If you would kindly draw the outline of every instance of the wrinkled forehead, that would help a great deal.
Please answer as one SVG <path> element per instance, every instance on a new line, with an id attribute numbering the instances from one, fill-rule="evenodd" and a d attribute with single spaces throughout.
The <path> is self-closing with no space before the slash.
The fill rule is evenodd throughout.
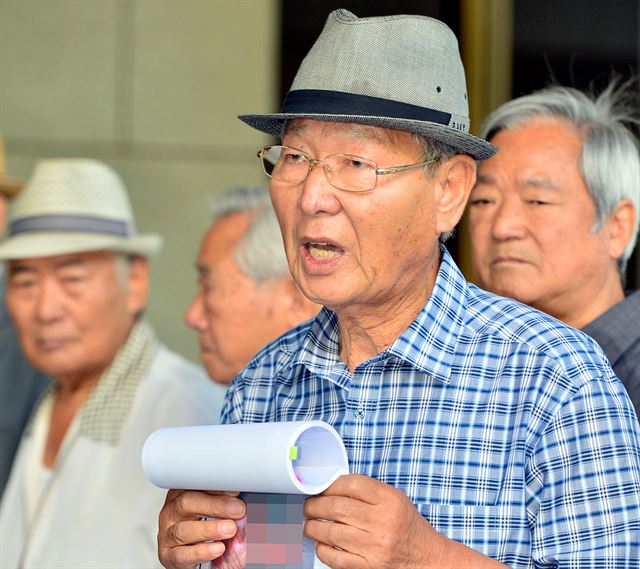
<path id="1" fill-rule="evenodd" d="M 323 127 L 332 129 L 337 131 L 341 131 L 359 141 L 364 142 L 368 142 L 386 146 L 396 147 L 401 141 L 404 142 L 414 141 L 417 146 L 418 143 L 410 132 L 408 132 L 354 123 L 329 121 L 321 121 L 302 118 L 285 121 L 283 128 L 283 139 L 288 136 L 302 136 Z"/>

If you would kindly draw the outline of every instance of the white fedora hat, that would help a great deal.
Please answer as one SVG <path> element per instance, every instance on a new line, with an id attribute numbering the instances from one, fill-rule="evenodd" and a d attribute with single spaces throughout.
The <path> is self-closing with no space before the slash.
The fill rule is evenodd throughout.
<path id="1" fill-rule="evenodd" d="M 360 18 L 344 9 L 332 11 L 319 37 L 300 66 L 280 113 L 240 115 L 240 120 L 261 131 L 281 137 L 284 121 L 297 118 L 357 123 L 417 133 L 448 144 L 460 152 L 481 160 L 491 156 L 498 150 L 492 144 L 468 133 L 470 124 L 464 71 L 455 35 L 443 22 L 424 16 L 406 15 Z"/>
<path id="2" fill-rule="evenodd" d="M 137 234 L 132 210 L 125 186 L 116 172 L 102 162 L 88 159 L 53 159 L 39 162 L 23 190 L 10 204 L 7 239 L 0 244 L 0 260 L 40 257 L 80 252 L 104 250 L 151 257 L 160 250 L 162 242 L 160 235 L 150 234 L 143 235 Z"/>

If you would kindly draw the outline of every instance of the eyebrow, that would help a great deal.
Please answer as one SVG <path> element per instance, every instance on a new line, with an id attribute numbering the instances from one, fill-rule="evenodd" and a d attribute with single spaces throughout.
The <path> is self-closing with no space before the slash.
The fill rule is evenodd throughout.
<path id="1" fill-rule="evenodd" d="M 349 130 L 354 137 L 364 141 L 371 141 L 379 143 L 387 143 L 391 142 L 391 136 L 385 131 L 383 134 L 365 125 L 349 124 Z"/>
<path id="2" fill-rule="evenodd" d="M 9 271 L 8 272 L 9 276 L 12 276 L 16 274 L 27 272 L 35 272 L 35 268 L 24 263 L 15 262 L 13 263 L 9 263 L 8 266 Z"/>
<path id="3" fill-rule="evenodd" d="M 476 181 L 475 185 L 483 183 L 488 184 L 494 182 L 494 178 L 488 175 L 478 173 L 476 177 Z"/>
<path id="4" fill-rule="evenodd" d="M 297 135 L 302 134 L 305 130 L 305 125 L 294 125 L 289 121 L 285 124 L 285 128 L 283 132 L 283 136 L 286 135 Z"/>
<path id="5" fill-rule="evenodd" d="M 209 275 L 210 271 L 209 267 L 206 266 L 196 262 L 195 266 L 196 270 L 200 275 L 205 276 Z"/>
<path id="6" fill-rule="evenodd" d="M 58 270 L 70 267 L 87 266 L 91 262 L 84 259 L 69 259 L 65 260 L 59 262 L 54 265 L 54 270 Z"/>
<path id="7" fill-rule="evenodd" d="M 22 260 L 20 261 L 16 260 L 9 263 L 9 269 L 8 274 L 11 276 L 22 273 L 31 272 L 33 273 L 38 272 L 38 268 L 32 264 L 30 264 L 28 260 Z M 83 267 L 87 266 L 91 263 L 85 259 L 66 259 L 55 264 L 52 268 L 53 271 L 57 271 L 72 267 Z"/>
<path id="8" fill-rule="evenodd" d="M 520 180 L 518 180 L 517 185 L 519 187 L 529 187 L 547 189 L 558 191 L 560 188 L 551 180 L 547 178 L 527 178 Z"/>
<path id="9" fill-rule="evenodd" d="M 516 184 L 517 187 L 522 188 L 541 188 L 556 191 L 561 190 L 553 181 L 547 178 L 538 178 L 534 177 L 530 178 L 519 179 Z M 477 174 L 476 185 L 481 184 L 491 184 L 495 183 L 495 179 L 493 176 L 485 174 Z"/>

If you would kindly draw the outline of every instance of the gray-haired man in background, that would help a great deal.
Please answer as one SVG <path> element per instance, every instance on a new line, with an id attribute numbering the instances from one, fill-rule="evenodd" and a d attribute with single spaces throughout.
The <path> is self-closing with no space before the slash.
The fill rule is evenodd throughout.
<path id="1" fill-rule="evenodd" d="M 602 346 L 617 376 L 623 381 L 636 409 L 640 414 L 640 291 L 624 291 L 625 268 L 635 246 L 640 218 L 640 157 L 637 139 L 625 125 L 638 122 L 638 110 L 629 99 L 629 93 L 613 83 L 596 98 L 573 89 L 555 86 L 510 101 L 493 112 L 485 121 L 481 134 L 501 149 L 497 154 L 479 165 L 478 180 L 470 198 L 470 220 L 474 267 L 480 286 L 496 293 L 515 298 L 586 332 Z"/>
<path id="2" fill-rule="evenodd" d="M 300 291 L 289 272 L 279 227 L 266 187 L 238 187 L 213 195 L 210 200 L 211 212 L 211 226 L 203 238 L 196 265 L 199 275 L 199 289 L 185 315 L 186 324 L 198 331 L 200 338 L 200 357 L 211 378 L 220 383 L 229 383 L 262 347 L 286 331 L 316 314 L 320 307 L 306 298 Z"/>

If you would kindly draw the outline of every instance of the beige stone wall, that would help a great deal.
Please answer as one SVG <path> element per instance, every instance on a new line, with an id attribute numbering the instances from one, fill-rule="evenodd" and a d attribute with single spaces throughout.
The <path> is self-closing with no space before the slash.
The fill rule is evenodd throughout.
<path id="1" fill-rule="evenodd" d="M 206 194 L 239 184 L 256 184 L 264 181 L 254 152 L 269 139 L 238 121 L 237 114 L 275 110 L 278 104 L 277 66 L 278 0 L 0 0 L 0 131 L 4 134 L 12 173 L 27 177 L 38 159 L 54 157 L 93 157 L 111 164 L 120 174 L 129 188 L 140 232 L 158 232 L 166 239 L 163 253 L 152 262 L 152 290 L 147 314 L 167 344 L 196 361 L 198 338 L 183 325 L 182 315 L 196 288 L 194 261 L 200 237 L 208 225 Z"/>

